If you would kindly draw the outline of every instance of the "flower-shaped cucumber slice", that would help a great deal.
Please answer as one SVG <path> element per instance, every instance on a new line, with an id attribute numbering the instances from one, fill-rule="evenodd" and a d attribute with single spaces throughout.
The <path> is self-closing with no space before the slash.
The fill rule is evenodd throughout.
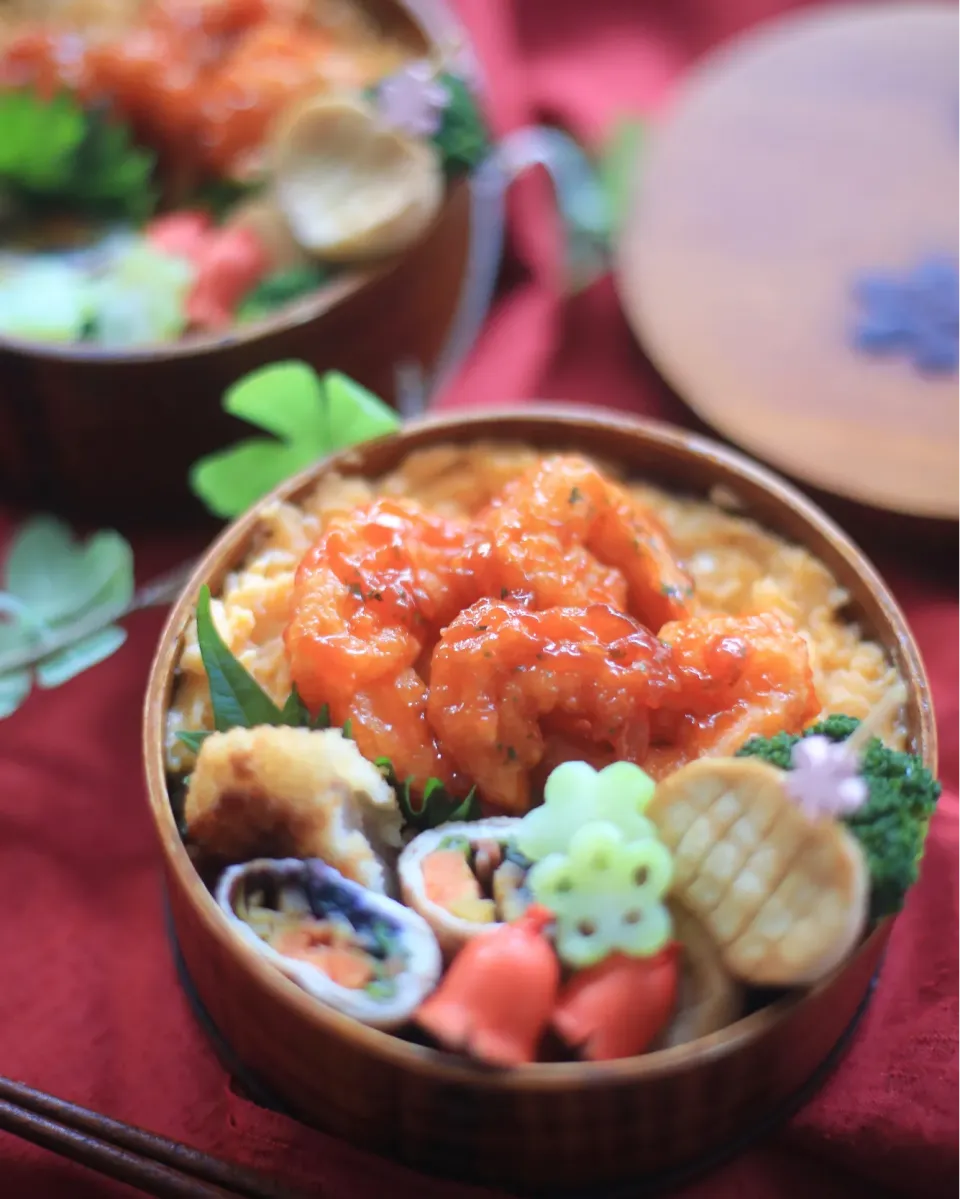
<path id="1" fill-rule="evenodd" d="M 570 760 L 551 771 L 544 788 L 544 803 L 527 814 L 521 822 L 516 838 L 517 848 L 531 861 L 538 861 L 553 853 L 566 853 L 575 833 L 590 821 L 603 821 L 615 826 L 628 842 L 652 836 L 656 832 L 644 813 L 655 791 L 655 783 L 640 767 L 628 762 L 616 762 L 598 771 L 586 762 Z"/>
<path id="2" fill-rule="evenodd" d="M 531 868 L 526 884 L 537 902 L 550 909 L 556 916 L 556 949 L 562 961 L 577 970 L 595 964 L 616 951 L 636 958 L 657 953 L 669 940 L 673 931 L 669 913 L 662 900 L 673 878 L 672 858 L 665 846 L 652 836 L 628 842 L 615 825 L 597 820 L 580 828 L 573 836 L 568 853 L 552 853 Z"/>

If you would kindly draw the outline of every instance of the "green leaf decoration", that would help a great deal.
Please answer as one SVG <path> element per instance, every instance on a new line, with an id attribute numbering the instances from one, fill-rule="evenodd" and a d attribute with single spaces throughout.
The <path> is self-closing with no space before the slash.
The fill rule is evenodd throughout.
<path id="1" fill-rule="evenodd" d="M 224 519 L 232 519 L 245 511 L 280 482 L 296 473 L 312 460 L 312 456 L 305 457 L 298 449 L 267 439 L 257 438 L 241 442 L 227 450 L 215 453 L 201 460 L 191 468 L 189 479 L 191 488 L 213 514 Z"/>
<path id="2" fill-rule="evenodd" d="M 280 712 L 280 719 L 283 724 L 289 726 L 310 726 L 312 722 L 309 712 L 298 693 L 295 686 Z"/>
<path id="3" fill-rule="evenodd" d="M 318 289 L 331 278 L 332 271 L 315 263 L 307 263 L 268 275 L 244 298 L 237 312 L 237 319 L 241 322 L 260 320 L 297 299 Z"/>
<path id="4" fill-rule="evenodd" d="M 401 424 L 398 414 L 372 393 L 350 378 L 338 372 L 328 372 L 321 381 L 325 401 L 324 408 L 325 453 L 331 453 L 396 432 Z"/>
<path id="5" fill-rule="evenodd" d="M 133 596 L 133 561 L 131 547 L 118 533 L 111 531 L 96 532 L 84 545 L 75 542 L 68 527 L 54 517 L 38 516 L 28 521 L 20 530 L 8 554 L 5 571 L 5 589 L 39 619 L 51 626 L 77 618 L 96 606 L 116 606 L 120 612 Z"/>
<path id="6" fill-rule="evenodd" d="M 382 757 L 375 760 L 375 764 L 396 792 L 401 813 L 407 826 L 419 832 L 447 823 L 479 820 L 482 815 L 475 787 L 461 800 L 449 795 L 441 780 L 433 777 L 427 781 L 418 805 L 414 805 L 410 779 L 399 783 L 391 759 Z"/>
<path id="7" fill-rule="evenodd" d="M 205 584 L 200 590 L 196 614 L 198 643 L 209 686 L 216 731 L 223 732 L 235 727 L 254 727 L 260 725 L 277 725 L 283 723 L 281 711 L 231 652 L 217 630 L 212 617 L 210 589 Z"/>
<path id="8" fill-rule="evenodd" d="M 187 746 L 193 753 L 198 753 L 203 743 L 213 732 L 209 730 L 201 731 L 179 731 L 176 737 Z"/>
<path id="9" fill-rule="evenodd" d="M 110 625 L 44 660 L 36 669 L 36 681 L 38 686 L 45 689 L 55 688 L 109 657 L 125 643 L 127 636 L 126 630 L 116 625 Z"/>
<path id="10" fill-rule="evenodd" d="M 602 151 L 599 166 L 600 179 L 607 201 L 611 233 L 615 233 L 623 221 L 635 182 L 636 165 L 642 151 L 646 127 L 634 117 L 622 117 L 615 123 Z"/>
<path id="11" fill-rule="evenodd" d="M 438 80 L 447 91 L 450 99 L 443 111 L 440 125 L 432 139 L 440 154 L 444 170 L 448 178 L 471 172 L 486 156 L 491 148 L 486 128 L 470 88 L 459 76 L 443 73 Z"/>
<path id="12" fill-rule="evenodd" d="M 30 211 L 43 204 L 66 205 L 75 213 L 123 218 L 140 224 L 154 211 L 157 197 L 152 183 L 156 156 L 135 146 L 128 128 L 100 109 L 86 111 L 75 98 L 63 92 L 48 101 L 27 90 L 12 90 L 0 94 L 0 184 L 10 197 Z"/>
<path id="13" fill-rule="evenodd" d="M 216 732 L 226 732 L 235 727 L 250 728 L 262 725 L 327 729 L 330 725 L 328 706 L 324 705 L 314 719 L 294 687 L 281 709 L 277 707 L 222 639 L 213 621 L 209 586 L 203 585 L 199 594 L 196 613 L 198 646 L 209 685 Z M 177 738 L 194 753 L 198 753 L 204 742 L 211 734 L 212 730 L 186 730 L 178 732 Z"/>
<path id="14" fill-rule="evenodd" d="M 7 186 L 19 184 L 25 189 L 38 192 L 51 191 L 63 186 L 84 138 L 86 124 L 83 113 L 65 93 L 44 102 L 29 91 L 11 90 L 4 93 L 0 102 L 0 126 L 5 131 L 0 143 L 0 178 Z"/>
<path id="15" fill-rule="evenodd" d="M 226 393 L 222 405 L 228 413 L 259 427 L 287 442 L 299 442 L 313 453 L 322 452 L 325 435 L 323 416 L 323 385 L 313 370 L 303 362 L 290 361 L 265 367 L 243 378 Z"/>
<path id="16" fill-rule="evenodd" d="M 252 438 L 203 458 L 190 469 L 190 488 L 215 515 L 228 519 L 238 516 L 279 483 L 320 458 L 344 448 L 394 432 L 401 424 L 396 413 L 363 387 L 338 372 L 329 372 L 321 378 L 304 362 L 288 361 L 262 368 L 244 377 L 227 392 L 222 403 L 227 412 L 274 435 Z"/>
<path id="17" fill-rule="evenodd" d="M 204 584 L 199 593 L 196 613 L 198 646 L 210 689 L 215 728 L 220 733 L 237 727 L 250 728 L 263 725 L 300 727 L 322 729 L 329 727 L 329 713 L 325 704 L 316 718 L 312 718 L 295 687 L 281 710 L 271 699 L 224 642 L 213 621 L 210 589 Z M 177 738 L 195 753 L 211 733 L 207 731 L 180 731 Z"/>
<path id="18" fill-rule="evenodd" d="M 0 658 L 34 653 L 37 665 L 9 670 L 0 675 L 0 718 L 11 715 L 25 701 L 34 683 L 42 689 L 57 687 L 115 653 L 126 640 L 125 630 L 109 622 L 125 613 L 134 594 L 133 556 L 129 544 L 115 531 L 100 531 L 82 543 L 75 540 L 67 526 L 51 516 L 36 516 L 20 527 L 10 545 L 2 575 L 4 591 L 0 591 Z"/>
<path id="19" fill-rule="evenodd" d="M 263 179 L 242 180 L 221 179 L 208 179 L 190 193 L 191 206 L 203 209 L 209 212 L 217 223 L 222 222 L 238 204 L 255 196 L 264 190 Z"/>
<path id="20" fill-rule="evenodd" d="M 101 110 L 88 114 L 86 132 L 75 157 L 70 187 L 70 198 L 82 208 L 96 212 L 120 215 L 138 224 L 147 220 L 156 208 L 158 196 L 152 182 L 156 159 L 152 153 L 136 147 L 129 128 Z"/>
<path id="21" fill-rule="evenodd" d="M 216 732 L 226 732 L 235 727 L 250 728 L 263 725 L 325 729 L 331 726 L 326 704 L 314 719 L 294 687 L 283 708 L 278 708 L 223 641 L 213 622 L 209 586 L 200 588 L 196 612 L 198 645 L 209 684 Z M 463 800 L 450 796 L 438 778 L 428 780 L 418 806 L 413 805 L 410 781 L 399 785 L 390 759 L 379 758 L 375 764 L 396 792 L 400 809 L 406 825 L 420 831 L 453 821 L 477 820 L 482 816 L 474 787 Z M 210 730 L 185 730 L 177 734 L 179 740 L 196 754 L 211 734 Z M 344 738 L 353 739 L 349 718 L 341 729 Z"/>

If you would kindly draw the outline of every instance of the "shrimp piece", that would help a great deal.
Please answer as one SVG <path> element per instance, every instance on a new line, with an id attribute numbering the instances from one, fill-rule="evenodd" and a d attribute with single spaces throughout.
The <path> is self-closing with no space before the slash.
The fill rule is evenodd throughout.
<path id="1" fill-rule="evenodd" d="M 411 502 L 382 499 L 352 512 L 333 515 L 323 534 L 301 562 L 295 578 L 291 618 L 284 635 L 292 679 L 307 707 L 316 714 L 325 704 L 335 725 L 350 723 L 358 747 L 367 759 L 389 758 L 397 777 L 421 791 L 429 778 L 436 777 L 455 795 L 466 789 L 455 768 L 438 747 L 426 719 L 426 686 L 416 669 L 436 639 L 440 626 L 453 616 L 472 593 L 471 578 L 458 566 L 469 532 L 466 523 L 439 519 Z"/>
<path id="2" fill-rule="evenodd" d="M 427 720 L 427 687 L 415 669 L 408 668 L 395 677 L 385 678 L 356 694 L 345 708 L 339 709 L 333 719 L 349 719 L 352 736 L 364 758 L 373 761 L 379 758 L 389 759 L 397 780 L 409 783 L 414 793 L 421 794 L 429 778 L 439 779 L 451 796 L 464 796 L 471 784 L 457 769 L 455 764 L 439 745 Z"/>
<path id="3" fill-rule="evenodd" d="M 531 774 L 544 756 L 550 721 L 588 742 L 611 746 L 617 757 L 642 762 L 649 742 L 649 708 L 660 706 L 671 694 L 678 703 L 680 681 L 672 665 L 673 651 L 633 619 L 605 604 L 538 611 L 512 603 L 483 599 L 459 615 L 442 633 L 432 658 L 427 717 L 442 747 L 475 782 L 483 799 L 500 808 L 521 814 L 530 806 Z"/>
<path id="4" fill-rule="evenodd" d="M 284 633 L 292 680 L 311 711 L 329 703 L 332 713 L 343 711 L 358 692 L 412 668 L 443 626 L 467 602 L 473 585 L 462 562 L 469 531 L 466 523 L 438 518 L 410 501 L 381 499 L 351 512 L 334 514 L 321 537 L 305 555 L 295 576 L 291 619 Z"/>
<path id="5" fill-rule="evenodd" d="M 661 778 L 697 757 L 733 755 L 751 736 L 770 736 L 780 731 L 799 732 L 818 715 L 821 705 L 816 692 L 807 643 L 787 619 L 773 613 L 740 617 L 712 615 L 669 624 L 660 630 L 660 639 L 672 647 L 682 681 L 679 701 L 672 695 L 654 717 L 652 731 L 653 748 L 643 766 L 655 778 Z"/>
<path id="6" fill-rule="evenodd" d="M 691 612 L 692 581 L 675 560 L 660 521 L 585 459 L 570 454 L 549 457 L 508 485 L 477 521 L 488 539 L 476 549 L 475 569 L 485 595 L 532 590 L 537 608 L 603 603 L 629 613 L 655 631 L 665 622 L 683 619 Z"/>

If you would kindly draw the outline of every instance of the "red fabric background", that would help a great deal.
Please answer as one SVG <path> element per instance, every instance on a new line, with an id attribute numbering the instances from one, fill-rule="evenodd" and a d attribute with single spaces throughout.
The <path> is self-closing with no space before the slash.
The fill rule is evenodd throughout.
<path id="1" fill-rule="evenodd" d="M 234 1095 L 178 990 L 163 930 L 157 855 L 144 802 L 139 743 L 139 715 L 146 673 L 163 615 L 155 611 L 132 618 L 130 642 L 115 658 L 57 691 L 34 696 L 0 731 L 0 1073 L 232 1159 L 288 1176 L 331 1199 L 373 1199 L 382 1195 L 493 1199 L 493 1193 L 420 1178 L 258 1109 Z M 957 689 L 957 608 L 955 579 L 922 575 L 894 559 L 879 560 L 911 619 L 931 672 L 941 726 L 944 796 L 932 829 L 922 876 L 897 926 L 880 987 L 848 1058 L 816 1099 L 770 1142 L 684 1192 L 684 1196 L 929 1196 L 953 1194 L 957 1176 Z M 499 133 L 529 120 L 558 119 L 591 144 L 623 110 L 652 111 L 681 67 L 713 42 L 785 6 L 770 0 L 463 0 L 459 4 L 497 91 L 491 116 Z M 633 345 L 607 282 L 563 307 L 553 294 L 555 235 L 545 188 L 532 180 L 515 193 L 509 278 L 481 341 L 446 405 L 536 397 L 585 400 L 684 421 Z M 0 1193 L 13 1199 L 80 1199 L 131 1192 L 0 1133 Z M 201 548 L 198 535 L 136 539 L 138 577 L 145 580 Z M 0 540 L 10 524 L 0 513 Z"/>

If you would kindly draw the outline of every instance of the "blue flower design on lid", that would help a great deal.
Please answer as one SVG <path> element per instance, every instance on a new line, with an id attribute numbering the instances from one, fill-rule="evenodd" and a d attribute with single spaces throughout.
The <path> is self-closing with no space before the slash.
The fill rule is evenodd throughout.
<path id="1" fill-rule="evenodd" d="M 933 257 L 921 261 L 913 270 L 903 274 L 877 272 L 865 273 L 855 281 L 854 296 L 860 307 L 860 317 L 853 331 L 853 342 L 858 349 L 874 354 L 903 354 L 909 356 L 916 368 L 925 373 L 949 373 L 957 370 L 960 353 L 960 276 L 957 259 Z"/>

